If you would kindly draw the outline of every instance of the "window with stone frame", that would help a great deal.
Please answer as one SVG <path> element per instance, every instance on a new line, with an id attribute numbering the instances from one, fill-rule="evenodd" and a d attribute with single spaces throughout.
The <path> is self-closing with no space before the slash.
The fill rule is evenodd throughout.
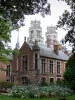
<path id="1" fill-rule="evenodd" d="M 53 60 L 50 60 L 49 63 L 49 69 L 51 76 L 53 73 Z"/>
<path id="2" fill-rule="evenodd" d="M 44 74 L 45 74 L 45 59 L 41 59 L 41 73 Z"/>
<path id="3" fill-rule="evenodd" d="M 22 70 L 25 74 L 27 72 L 28 62 L 28 55 L 24 55 L 22 58 Z"/>
<path id="4" fill-rule="evenodd" d="M 57 74 L 60 74 L 60 61 L 57 61 Z"/>
<path id="5" fill-rule="evenodd" d="M 22 85 L 28 84 L 28 77 L 22 77 Z"/>
<path id="6" fill-rule="evenodd" d="M 54 78 L 50 78 L 50 83 L 54 83 Z"/>
<path id="7" fill-rule="evenodd" d="M 39 54 L 35 53 L 35 70 L 38 70 L 38 55 Z"/>
<path id="8" fill-rule="evenodd" d="M 41 77 L 41 85 L 45 85 L 46 83 L 46 78 L 45 77 Z"/>
<path id="9" fill-rule="evenodd" d="M 11 76 L 10 75 L 11 71 L 10 73 L 11 70 L 10 69 L 11 65 L 7 65 L 7 69 L 6 74 L 7 76 Z"/>

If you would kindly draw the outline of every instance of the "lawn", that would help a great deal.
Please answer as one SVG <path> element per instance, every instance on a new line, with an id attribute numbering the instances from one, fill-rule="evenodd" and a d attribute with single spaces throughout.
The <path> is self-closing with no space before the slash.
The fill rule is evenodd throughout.
<path id="1" fill-rule="evenodd" d="M 44 100 L 57 100 L 59 99 L 53 98 L 21 98 L 9 97 L 4 95 L 0 95 L 0 100 L 41 100 L 39 99 Z"/>
<path id="2" fill-rule="evenodd" d="M 39 99 L 44 100 L 58 100 L 58 98 L 17 98 L 9 97 L 4 95 L 0 95 L 0 100 L 41 100 Z M 73 95 L 68 97 L 67 96 L 67 100 L 75 100 L 75 95 Z"/>

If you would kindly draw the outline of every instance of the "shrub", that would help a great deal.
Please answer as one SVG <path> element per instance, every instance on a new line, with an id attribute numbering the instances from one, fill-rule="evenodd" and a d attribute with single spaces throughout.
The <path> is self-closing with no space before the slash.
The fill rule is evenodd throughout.
<path id="1" fill-rule="evenodd" d="M 66 69 L 63 76 L 65 81 L 66 81 L 67 84 L 69 88 L 71 88 L 75 93 L 75 52 L 73 53 L 72 54 L 69 58 L 66 64 Z"/>
<path id="2" fill-rule="evenodd" d="M 51 97 L 55 97 L 55 96 L 59 98 L 59 99 L 64 98 L 72 93 L 73 92 L 69 89 L 65 87 L 64 89 L 64 87 L 56 86 L 57 85 L 49 86 L 40 86 L 32 85 L 29 85 L 25 86 L 14 86 L 12 89 L 12 95 L 15 97 L 19 97 L 32 98 L 37 97 L 38 98 Z"/>
<path id="3" fill-rule="evenodd" d="M 43 86 L 47 86 L 49 85 L 45 82 L 42 82 L 38 85 Z"/>
<path id="4" fill-rule="evenodd" d="M 41 92 L 40 94 L 39 92 L 39 97 L 42 98 L 46 98 L 47 96 L 45 93 Z"/>
<path id="5" fill-rule="evenodd" d="M 57 86 L 66 87 L 67 87 L 66 81 L 64 80 L 57 80 L 56 83 Z"/>
<path id="6" fill-rule="evenodd" d="M 10 88 L 14 85 L 13 84 L 8 82 L 0 82 L 0 90 Z"/>
<path id="7" fill-rule="evenodd" d="M 28 94 L 28 97 L 33 98 L 34 98 L 34 92 L 32 91 L 31 93 L 31 90 Z"/>

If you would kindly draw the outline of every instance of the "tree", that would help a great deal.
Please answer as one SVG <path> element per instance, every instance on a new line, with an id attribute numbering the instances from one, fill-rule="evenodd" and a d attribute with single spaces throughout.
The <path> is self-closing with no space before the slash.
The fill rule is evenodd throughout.
<path id="1" fill-rule="evenodd" d="M 11 52 L 11 50 L 8 45 L 8 42 L 10 42 L 11 30 L 14 30 L 15 28 L 19 28 L 19 26 L 23 26 L 23 22 L 25 17 L 25 15 L 30 15 L 35 14 L 41 12 L 42 16 L 46 15 L 44 14 L 49 14 L 50 12 L 50 4 L 47 3 L 47 0 L 0 0 L 0 61 L 5 62 L 7 62 L 9 60 L 9 56 Z"/>
<path id="2" fill-rule="evenodd" d="M 25 17 L 25 15 L 30 15 L 35 14 L 41 12 L 41 13 L 44 17 L 45 14 L 49 14 L 50 12 L 50 4 L 46 1 L 48 0 L 0 0 L 0 15 L 2 15 L 5 19 L 6 20 L 8 21 L 9 19 L 12 23 L 10 24 L 13 25 L 17 24 L 17 22 L 20 22 L 21 26 L 22 25 L 24 24 L 22 23 Z"/>
<path id="3" fill-rule="evenodd" d="M 69 87 L 75 91 L 75 53 L 73 53 L 70 57 L 68 61 L 67 60 L 66 69 L 64 73 L 64 79 Z"/>
<path id="4" fill-rule="evenodd" d="M 66 5 L 69 5 L 71 9 L 71 11 L 69 11 L 65 10 L 61 17 L 60 17 L 58 22 L 57 27 L 60 27 L 58 28 L 62 27 L 67 30 L 67 33 L 65 37 L 65 42 L 69 42 L 72 47 L 72 52 L 74 52 L 75 50 L 75 0 L 61 0 L 64 1 L 68 4 Z"/>
<path id="5" fill-rule="evenodd" d="M 10 42 L 10 28 L 8 23 L 4 21 L 3 17 L 0 17 L 0 61 L 5 62 L 7 62 L 9 59 L 10 58 L 6 55 L 9 55 L 11 50 L 10 49 L 8 45 L 8 42 Z"/>

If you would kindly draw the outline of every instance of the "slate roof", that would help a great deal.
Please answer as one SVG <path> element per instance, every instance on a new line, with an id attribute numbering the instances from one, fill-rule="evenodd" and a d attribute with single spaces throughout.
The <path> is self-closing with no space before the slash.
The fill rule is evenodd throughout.
<path id="1" fill-rule="evenodd" d="M 38 45 L 40 48 L 40 56 L 48 57 L 56 59 L 63 60 L 67 61 L 69 58 L 69 56 L 65 54 L 61 49 L 58 54 L 58 55 L 54 52 L 55 51 L 50 48 L 47 48 L 46 44 L 44 43 L 38 43 Z M 32 50 L 32 48 L 34 44 L 32 44 L 28 43 L 29 46 Z"/>

